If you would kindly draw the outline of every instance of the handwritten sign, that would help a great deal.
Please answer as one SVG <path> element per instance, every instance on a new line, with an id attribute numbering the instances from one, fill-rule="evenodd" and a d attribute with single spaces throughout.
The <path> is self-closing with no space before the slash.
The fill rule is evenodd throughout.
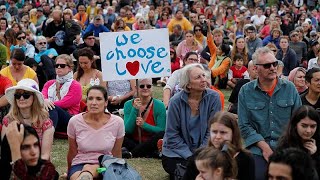
<path id="1" fill-rule="evenodd" d="M 153 30 L 147 30 L 106 33 L 100 33 L 101 65 L 102 63 L 103 80 L 107 81 L 132 79 L 149 78 L 170 76 L 171 72 L 171 67 L 169 43 L 169 35 L 167 29 L 157 29 Z"/>

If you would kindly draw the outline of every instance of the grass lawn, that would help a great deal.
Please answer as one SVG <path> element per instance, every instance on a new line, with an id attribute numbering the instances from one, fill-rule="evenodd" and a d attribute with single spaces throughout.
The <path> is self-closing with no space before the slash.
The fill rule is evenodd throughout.
<path id="1" fill-rule="evenodd" d="M 161 164 L 161 160 L 157 159 L 138 158 L 135 158 L 127 160 L 128 163 L 139 172 L 144 180 L 164 180 L 169 179 L 169 177 L 165 171 L 163 169 Z M 52 158 L 53 162 L 57 169 L 57 170 L 60 174 L 60 175 L 66 172 L 67 170 L 67 158 L 68 144 L 67 140 L 55 139 L 54 140 L 52 154 Z M 153 92 L 154 90 L 154 97 L 160 99 L 162 99 L 162 87 L 154 87 Z M 222 90 L 225 96 L 225 105 L 224 109 L 227 109 L 229 103 L 228 102 L 229 97 L 231 92 L 231 90 Z"/>

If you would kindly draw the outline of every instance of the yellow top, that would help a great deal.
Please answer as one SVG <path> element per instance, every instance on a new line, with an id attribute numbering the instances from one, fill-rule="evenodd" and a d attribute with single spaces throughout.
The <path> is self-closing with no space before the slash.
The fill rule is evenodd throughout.
<path id="1" fill-rule="evenodd" d="M 10 66 L 6 67 L 0 71 L 0 74 L 4 76 L 5 76 L 11 80 L 13 86 L 17 85 L 17 81 L 16 80 L 12 75 L 10 70 Z M 25 73 L 22 79 L 31 78 L 29 79 L 34 79 L 36 76 L 36 72 L 31 68 L 27 66 L 26 72 Z"/>

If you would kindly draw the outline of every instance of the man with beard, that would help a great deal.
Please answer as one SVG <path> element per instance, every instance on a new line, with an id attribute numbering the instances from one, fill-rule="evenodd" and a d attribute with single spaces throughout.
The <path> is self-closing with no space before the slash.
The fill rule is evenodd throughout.
<path id="1" fill-rule="evenodd" d="M 94 33 L 95 32 L 91 31 L 89 32 L 88 32 L 83 35 L 83 39 L 84 43 L 80 44 L 77 48 L 73 53 L 74 58 L 78 60 L 78 50 L 83 48 L 88 47 L 94 52 L 94 59 L 96 63 L 97 67 L 97 69 L 101 71 L 101 67 L 100 50 L 100 46 L 96 43 L 95 42 L 95 38 Z M 75 68 L 76 70 L 76 67 Z"/>
<path id="2" fill-rule="evenodd" d="M 268 159 L 275 149 L 279 138 L 289 121 L 292 114 L 302 103 L 299 95 L 293 83 L 277 77 L 277 70 L 278 62 L 273 53 L 268 47 L 264 47 L 257 49 L 253 56 L 253 61 L 258 75 L 258 79 L 245 84 L 240 90 L 238 98 L 238 114 L 240 131 L 245 143 L 245 147 L 253 154 L 255 162 L 255 172 L 256 180 L 264 180 L 266 172 Z"/>

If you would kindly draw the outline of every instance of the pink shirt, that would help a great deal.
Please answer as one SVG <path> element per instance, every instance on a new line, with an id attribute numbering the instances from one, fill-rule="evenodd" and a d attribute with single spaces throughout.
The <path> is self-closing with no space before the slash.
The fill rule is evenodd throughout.
<path id="1" fill-rule="evenodd" d="M 72 161 L 72 165 L 82 164 L 80 163 L 98 164 L 98 157 L 101 155 L 107 155 L 107 154 L 111 155 L 116 139 L 120 139 L 120 138 L 124 137 L 125 133 L 124 126 L 124 121 L 119 117 L 111 114 L 111 117 L 108 123 L 103 126 L 98 130 L 94 129 L 85 122 L 83 118 L 83 113 L 81 113 L 72 117 L 69 122 L 67 129 L 67 133 L 70 138 L 75 139 L 78 147 L 77 150 L 78 153 Z"/>
<path id="2" fill-rule="evenodd" d="M 57 101 L 54 102 L 54 105 L 58 106 L 63 109 L 67 109 L 70 115 L 74 115 L 79 113 L 80 109 L 80 102 L 82 99 L 82 89 L 80 83 L 74 80 L 73 81 L 71 84 L 68 92 L 61 100 Z M 42 90 L 42 93 L 44 97 L 44 99 L 48 99 L 48 90 L 51 85 L 56 82 L 55 80 L 51 80 L 46 83 L 45 84 Z"/>

